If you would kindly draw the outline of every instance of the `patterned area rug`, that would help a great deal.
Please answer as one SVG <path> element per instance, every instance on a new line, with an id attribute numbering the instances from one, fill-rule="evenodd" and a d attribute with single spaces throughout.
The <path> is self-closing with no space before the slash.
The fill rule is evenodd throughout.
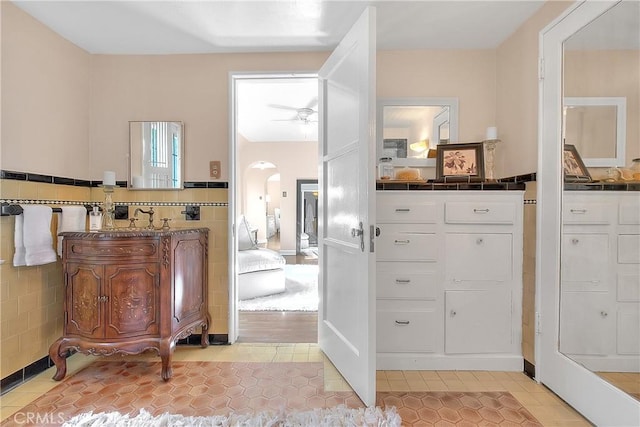
<path id="1" fill-rule="evenodd" d="M 363 409 L 364 405 L 352 391 L 325 391 L 323 364 L 318 362 L 246 363 L 224 362 L 173 362 L 173 378 L 167 382 L 161 381 L 159 361 L 124 361 L 113 357 L 114 361 L 97 361 L 64 380 L 53 389 L 2 422 L 2 426 L 49 425 L 60 425 L 78 415 L 116 412 L 134 417 L 144 411 L 148 417 L 158 417 L 168 413 L 183 417 L 212 417 L 255 416 L 262 412 L 278 415 L 315 412 L 315 416 L 324 416 L 317 411 L 329 408 Z M 509 392 L 379 392 L 377 396 L 376 406 L 382 410 L 395 406 L 404 426 L 472 426 L 477 425 L 542 426 Z M 314 425 L 315 421 L 290 425 Z M 340 419 L 347 420 L 351 414 Z"/>

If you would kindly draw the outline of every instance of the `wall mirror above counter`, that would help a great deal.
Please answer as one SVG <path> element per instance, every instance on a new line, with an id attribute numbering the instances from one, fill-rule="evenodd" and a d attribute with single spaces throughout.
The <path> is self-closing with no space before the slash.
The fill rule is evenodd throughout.
<path id="1" fill-rule="evenodd" d="M 625 167 L 626 161 L 625 155 L 627 118 L 626 105 L 626 97 L 600 97 L 580 96 L 578 97 L 565 97 L 563 109 L 563 138 L 565 143 L 574 145 L 580 154 L 584 163 L 588 167 Z"/>
<path id="2" fill-rule="evenodd" d="M 183 188 L 184 161 L 184 124 L 179 121 L 130 121 L 129 126 L 130 145 L 129 160 L 129 173 L 128 188 L 136 190 L 147 190 L 151 189 L 164 190 L 179 190 Z"/>
<path id="3" fill-rule="evenodd" d="M 450 142 L 456 142 L 458 138 L 458 98 L 383 98 L 378 100 L 377 111 L 377 133 L 378 137 L 377 146 L 377 158 L 390 157 L 393 166 L 428 167 L 435 167 L 435 150 L 437 145 Z M 433 157 L 428 153 L 433 153 Z"/>

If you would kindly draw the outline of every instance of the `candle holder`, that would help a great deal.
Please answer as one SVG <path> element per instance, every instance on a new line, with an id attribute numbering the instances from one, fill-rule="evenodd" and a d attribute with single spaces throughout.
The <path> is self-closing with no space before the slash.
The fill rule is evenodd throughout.
<path id="1" fill-rule="evenodd" d="M 483 140 L 484 144 L 486 153 L 485 154 L 485 180 L 491 182 L 495 182 L 496 180 L 494 175 L 495 161 L 495 150 L 497 143 L 501 141 L 498 139 L 489 139 L 484 141 Z"/>
<path id="2" fill-rule="evenodd" d="M 105 197 L 104 205 L 103 222 L 103 228 L 107 230 L 111 230 L 115 229 L 115 224 L 114 219 L 115 215 L 115 211 L 112 198 L 112 195 L 114 191 L 114 186 L 110 185 L 103 185 L 103 190 Z"/>

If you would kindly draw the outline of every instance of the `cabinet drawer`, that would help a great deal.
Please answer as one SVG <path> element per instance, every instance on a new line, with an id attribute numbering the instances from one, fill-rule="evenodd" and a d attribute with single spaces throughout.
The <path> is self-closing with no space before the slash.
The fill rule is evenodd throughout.
<path id="1" fill-rule="evenodd" d="M 511 280 L 513 264 L 512 259 L 512 234 L 484 233 L 446 233 L 445 238 L 445 279 L 450 282 L 481 281 L 492 281 L 505 282 Z"/>
<path id="2" fill-rule="evenodd" d="M 618 236 L 618 263 L 625 264 L 640 264 L 640 235 L 632 234 L 622 234 Z"/>
<path id="3" fill-rule="evenodd" d="M 377 352 L 431 352 L 435 351 L 436 316 L 434 311 L 394 311 L 378 310 L 376 327 L 377 331 Z"/>
<path id="4" fill-rule="evenodd" d="M 378 263 L 377 270 L 377 298 L 407 299 L 421 299 L 434 300 L 436 296 L 437 282 L 436 271 L 412 271 L 410 263 Z"/>
<path id="5" fill-rule="evenodd" d="M 516 207 L 513 203 L 499 202 L 488 202 L 476 201 L 474 202 L 446 202 L 445 207 L 445 222 L 457 224 L 467 223 L 474 224 L 513 224 L 516 219 Z"/>
<path id="6" fill-rule="evenodd" d="M 610 224 L 613 211 L 609 205 L 597 203 L 565 203 L 563 209 L 563 224 Z"/>
<path id="7" fill-rule="evenodd" d="M 630 272 L 626 273 L 622 272 L 617 274 L 617 301 L 622 302 L 640 302 L 640 272 Z"/>
<path id="8" fill-rule="evenodd" d="M 417 261 L 435 261 L 437 256 L 437 242 L 435 234 L 430 227 L 418 224 L 379 224 L 380 235 L 377 239 L 377 260 Z"/>
<path id="9" fill-rule="evenodd" d="M 611 305 L 607 294 L 600 292 L 562 292 L 560 303 L 560 351 L 569 354 L 594 355 L 606 355 L 615 353 L 615 316 L 611 309 Z"/>
<path id="10" fill-rule="evenodd" d="M 386 197 L 383 195 L 378 195 L 376 211 L 377 221 L 381 223 L 435 223 L 438 216 L 438 203 L 434 202 L 419 201 L 415 195 L 409 195 L 403 196 L 397 195 Z"/>
<path id="11" fill-rule="evenodd" d="M 621 203 L 619 211 L 619 219 L 618 217 L 619 224 L 626 225 L 636 225 L 640 224 L 640 203 Z"/>
<path id="12" fill-rule="evenodd" d="M 640 312 L 637 304 L 631 304 L 620 308 L 617 315 L 617 354 L 636 355 L 640 354 Z"/>
<path id="13" fill-rule="evenodd" d="M 112 261 L 115 258 L 121 258 L 124 262 L 132 257 L 153 257 L 157 256 L 158 250 L 158 245 L 155 239 L 135 239 L 107 240 L 103 241 L 86 239 L 82 240 L 71 239 L 64 243 L 67 250 L 67 257 L 72 258 L 86 258 L 99 257 L 102 259 L 108 259 Z"/>

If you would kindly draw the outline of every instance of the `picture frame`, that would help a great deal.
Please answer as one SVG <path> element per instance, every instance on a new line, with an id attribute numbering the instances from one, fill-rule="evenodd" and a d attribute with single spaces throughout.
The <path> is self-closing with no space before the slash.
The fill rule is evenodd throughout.
<path id="1" fill-rule="evenodd" d="M 448 144 L 438 144 L 436 148 L 436 182 L 480 182 L 484 181 L 484 150 L 482 141 L 472 143 Z"/>
<path id="2" fill-rule="evenodd" d="M 567 182 L 591 182 L 592 180 L 591 176 L 575 146 L 571 144 L 564 144 L 563 159 L 564 181 Z"/>

